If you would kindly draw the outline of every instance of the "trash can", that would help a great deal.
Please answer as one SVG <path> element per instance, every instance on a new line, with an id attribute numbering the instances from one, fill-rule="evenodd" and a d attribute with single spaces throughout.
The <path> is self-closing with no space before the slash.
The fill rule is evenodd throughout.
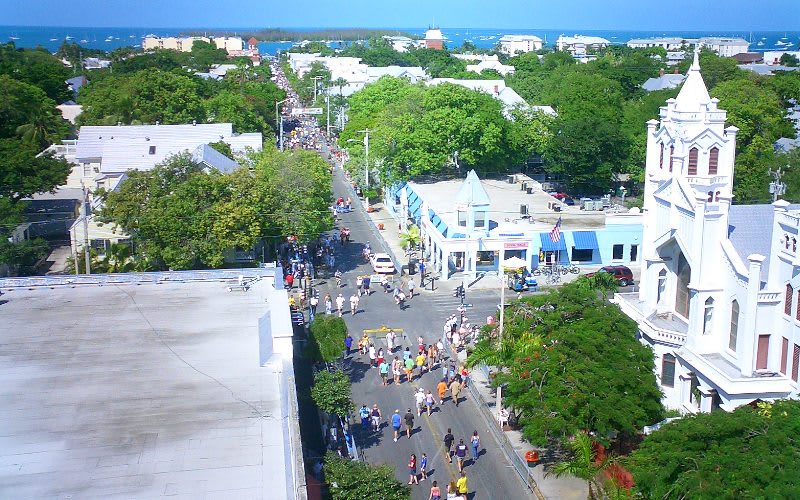
<path id="1" fill-rule="evenodd" d="M 407 268 L 408 272 L 408 275 L 415 275 L 417 271 L 416 271 L 418 264 L 418 259 L 414 258 L 410 258 L 408 264 Z"/>

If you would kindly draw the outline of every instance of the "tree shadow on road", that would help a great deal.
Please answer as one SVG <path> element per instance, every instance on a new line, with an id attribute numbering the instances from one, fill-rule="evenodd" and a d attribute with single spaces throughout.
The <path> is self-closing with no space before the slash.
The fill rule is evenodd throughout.
<path id="1" fill-rule="evenodd" d="M 348 365 L 348 374 L 352 383 L 354 384 L 360 382 L 367 374 L 370 370 L 371 366 L 368 362 L 361 361 L 360 359 L 351 359 Z M 375 376 L 379 377 L 378 371 L 375 369 Z"/>
<path id="2" fill-rule="evenodd" d="M 392 439 L 393 435 L 393 431 L 387 422 L 382 422 L 378 432 L 375 432 L 370 426 L 368 429 L 364 429 L 359 426 L 354 432 L 354 436 L 357 446 L 364 449 L 368 449 L 380 445 L 383 439 Z"/>

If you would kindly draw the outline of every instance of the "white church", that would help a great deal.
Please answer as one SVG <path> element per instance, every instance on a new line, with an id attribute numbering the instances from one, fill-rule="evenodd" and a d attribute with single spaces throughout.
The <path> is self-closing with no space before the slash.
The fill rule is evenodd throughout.
<path id="1" fill-rule="evenodd" d="M 732 205 L 732 191 L 737 128 L 725 125 L 726 111 L 717 108 L 718 99 L 711 98 L 703 81 L 696 55 L 679 95 L 660 109 L 660 119 L 647 122 L 647 148 L 640 292 L 615 295 L 622 310 L 639 324 L 641 341 L 654 349 L 656 374 L 667 407 L 687 413 L 727 410 L 758 400 L 797 397 L 800 354 L 800 259 L 797 242 L 800 237 L 800 207 L 779 200 L 771 205 Z"/>

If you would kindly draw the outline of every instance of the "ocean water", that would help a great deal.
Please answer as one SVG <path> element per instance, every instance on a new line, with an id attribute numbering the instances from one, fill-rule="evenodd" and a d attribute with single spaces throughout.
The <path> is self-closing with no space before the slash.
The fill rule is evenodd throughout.
<path id="1" fill-rule="evenodd" d="M 480 48 L 491 48 L 505 34 L 523 34 L 540 36 L 548 46 L 552 46 L 560 34 L 570 35 L 579 34 L 604 37 L 613 43 L 623 44 L 633 38 L 646 38 L 668 36 L 695 38 L 706 36 L 740 37 L 751 41 L 750 51 L 781 50 L 800 50 L 800 31 L 656 31 L 610 30 L 534 29 L 511 29 L 441 28 L 448 47 L 455 48 L 468 40 Z M 67 40 L 92 49 L 112 50 L 124 46 L 140 46 L 144 37 L 149 34 L 160 36 L 174 36 L 188 30 L 184 28 L 150 28 L 124 27 L 112 28 L 78 27 L 0 26 L 0 43 L 12 41 L 19 47 L 30 48 L 40 46 L 54 53 L 62 42 Z M 273 54 L 279 50 L 286 50 L 292 46 L 293 42 L 260 42 L 259 47 L 263 54 Z M 390 28 L 397 31 L 423 36 L 426 28 Z M 225 31 L 232 35 L 255 31 L 256 29 L 239 28 L 235 29 L 213 28 L 214 31 Z M 295 28 L 286 31 L 310 31 L 322 28 Z M 201 30 L 191 29 L 196 32 Z"/>

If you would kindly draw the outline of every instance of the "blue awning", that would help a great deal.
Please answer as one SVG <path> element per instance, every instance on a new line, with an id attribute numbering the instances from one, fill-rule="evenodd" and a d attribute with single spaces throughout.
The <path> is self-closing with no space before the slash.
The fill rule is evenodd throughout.
<path id="1" fill-rule="evenodd" d="M 567 251 L 565 240 L 564 242 L 564 236 L 562 233 L 560 240 L 556 242 L 552 241 L 549 233 L 540 233 L 541 245 L 542 250 L 547 251 Z"/>
<path id="2" fill-rule="evenodd" d="M 575 249 L 582 250 L 586 250 L 599 249 L 599 247 L 595 231 L 574 231 L 572 233 L 574 244 Z"/>
<path id="3" fill-rule="evenodd" d="M 447 237 L 447 226 L 438 215 L 436 215 L 433 211 L 429 209 L 429 216 L 432 224 L 443 236 Z"/>
<path id="4" fill-rule="evenodd" d="M 421 210 L 422 200 L 417 197 L 412 201 L 409 197 L 409 206 L 408 208 L 410 216 L 416 218 L 421 216 Z"/>

